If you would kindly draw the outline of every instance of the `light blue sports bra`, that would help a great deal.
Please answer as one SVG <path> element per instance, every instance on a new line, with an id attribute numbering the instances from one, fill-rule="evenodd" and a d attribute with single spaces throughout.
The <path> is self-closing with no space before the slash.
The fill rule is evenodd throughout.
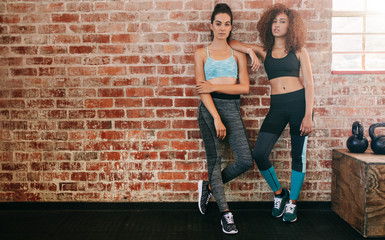
<path id="1" fill-rule="evenodd" d="M 208 46 L 207 49 L 207 59 L 204 65 L 204 71 L 206 80 L 209 80 L 214 78 L 223 77 L 229 77 L 238 78 L 238 66 L 236 61 L 233 55 L 233 49 L 231 49 L 231 57 L 228 58 L 224 60 L 215 60 L 211 58 L 210 59 L 209 53 Z"/>

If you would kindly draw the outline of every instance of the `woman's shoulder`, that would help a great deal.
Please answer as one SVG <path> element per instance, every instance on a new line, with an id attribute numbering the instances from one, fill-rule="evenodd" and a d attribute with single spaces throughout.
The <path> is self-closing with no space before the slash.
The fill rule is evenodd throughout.
<path id="1" fill-rule="evenodd" d="M 207 49 L 206 45 L 205 47 L 202 47 L 196 48 L 195 53 L 202 54 L 202 53 L 206 53 Z"/>
<path id="2" fill-rule="evenodd" d="M 238 51 L 234 49 L 232 49 L 233 53 L 233 55 L 236 61 L 239 62 L 240 59 L 245 59 L 246 61 L 246 54 L 242 52 Z"/>
<path id="3" fill-rule="evenodd" d="M 307 53 L 307 49 L 306 51 L 305 47 L 301 47 L 296 51 L 295 52 L 296 54 L 300 54 Z"/>
<path id="4" fill-rule="evenodd" d="M 302 59 L 304 58 L 308 58 L 308 53 L 306 49 L 304 48 L 306 47 L 301 47 L 300 49 L 295 52 L 295 55 L 296 53 L 298 59 L 301 60 L 302 57 Z"/>
<path id="5" fill-rule="evenodd" d="M 198 56 L 205 57 L 207 54 L 207 47 L 199 47 L 201 48 L 197 48 L 194 53 L 197 57 L 198 54 Z"/>
<path id="6" fill-rule="evenodd" d="M 195 58 L 199 58 L 204 59 L 206 58 L 207 52 L 206 47 L 200 47 L 202 48 L 197 48 L 194 53 Z"/>

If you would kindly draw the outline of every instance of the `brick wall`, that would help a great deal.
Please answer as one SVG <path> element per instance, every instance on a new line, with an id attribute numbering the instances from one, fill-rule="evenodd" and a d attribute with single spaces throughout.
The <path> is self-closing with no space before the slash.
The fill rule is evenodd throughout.
<path id="1" fill-rule="evenodd" d="M 160 1 L 155 0 L 105 1 L 24 1 L 9 0 L 0 2 L 0 201 L 196 201 L 197 180 L 207 177 L 204 149 L 196 119 L 196 112 L 199 99 L 194 90 L 193 51 L 209 42 L 209 18 L 216 1 Z M 316 88 L 315 128 L 308 145 L 308 170 L 301 197 L 304 201 L 330 201 L 331 184 L 331 149 L 344 146 L 354 120 L 361 120 L 367 130 L 369 125 L 384 118 L 385 77 L 379 75 L 331 76 L 331 1 L 280 0 L 301 12 L 309 27 L 307 48 L 311 57 Z M 260 126 L 269 106 L 269 86 L 264 70 L 251 74 L 251 93 L 242 99 L 242 114 L 253 146 Z M 256 23 L 264 8 L 272 4 L 272 0 L 240 1 L 228 1 L 234 12 L 233 38 L 248 42 L 257 42 Z M 228 201 L 262 201 L 271 199 L 269 188 L 255 167 L 227 185 Z M 290 178 L 290 141 L 288 130 L 284 131 L 271 156 L 283 185 L 288 186 Z M 232 152 L 226 148 L 224 166 L 233 160 Z"/>

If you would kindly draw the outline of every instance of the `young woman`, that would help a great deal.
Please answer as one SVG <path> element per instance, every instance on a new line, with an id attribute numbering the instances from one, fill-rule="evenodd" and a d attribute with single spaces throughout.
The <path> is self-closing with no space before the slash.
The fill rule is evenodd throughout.
<path id="1" fill-rule="evenodd" d="M 198 204 L 200 212 L 204 214 L 206 210 L 206 206 L 212 194 L 214 195 L 220 211 L 222 214 L 221 223 L 223 232 L 227 234 L 236 234 L 238 231 L 234 222 L 233 216 L 229 209 L 225 196 L 224 187 L 224 183 L 228 182 L 247 170 L 251 167 L 253 163 L 251 150 L 246 132 L 240 114 L 240 94 L 247 94 L 249 91 L 249 79 L 247 69 L 247 62 L 246 55 L 234 50 L 229 46 L 228 41 L 230 37 L 232 26 L 232 12 L 228 5 L 224 4 L 217 4 L 212 14 L 210 26 L 213 40 L 207 47 L 201 48 L 196 50 L 194 55 L 196 86 L 197 92 L 200 96 L 201 100 L 198 110 L 198 121 L 206 152 L 208 173 L 208 181 L 199 181 L 198 186 L 199 195 Z M 221 159 L 222 155 L 221 146 L 225 138 L 228 141 L 234 152 L 235 158 L 235 162 L 221 171 Z"/>
<path id="2" fill-rule="evenodd" d="M 242 43 L 237 41 L 231 41 L 230 45 L 235 49 L 248 54 L 251 58 L 252 70 L 257 70 L 259 66 L 259 60 L 255 53 L 261 57 L 271 86 L 271 94 L 270 109 L 261 127 L 253 152 L 253 156 L 260 171 L 275 195 L 272 215 L 276 217 L 283 217 L 283 221 L 292 222 L 297 221 L 297 208 L 296 204 L 304 180 L 306 168 L 306 151 L 308 135 L 312 130 L 312 120 L 314 96 L 313 80 L 309 56 L 304 46 L 306 35 L 306 30 L 303 21 L 298 13 L 282 4 L 276 4 L 265 11 L 259 21 L 257 26 L 263 46 Z M 273 147 L 285 128 L 288 122 L 290 126 L 292 165 L 291 184 L 291 191 L 281 187 L 276 175 L 274 168 L 268 159 Z"/>

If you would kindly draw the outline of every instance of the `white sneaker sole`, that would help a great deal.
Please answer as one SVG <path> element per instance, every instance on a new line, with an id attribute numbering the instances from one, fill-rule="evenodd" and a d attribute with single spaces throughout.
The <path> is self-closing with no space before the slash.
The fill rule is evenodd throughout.
<path id="1" fill-rule="evenodd" d="M 198 190 L 199 194 L 198 199 L 198 206 L 200 212 L 202 212 L 200 213 L 204 215 L 205 214 L 202 210 L 201 208 L 201 204 L 200 200 L 201 202 L 202 192 L 203 180 L 199 180 L 198 185 Z"/>
<path id="2" fill-rule="evenodd" d="M 238 232 L 238 230 L 236 231 L 227 232 L 223 227 L 223 224 L 221 220 L 222 231 L 226 234 L 237 234 Z"/>
<path id="3" fill-rule="evenodd" d="M 295 219 L 291 221 L 286 221 L 288 220 L 283 219 L 284 222 L 296 222 L 297 220 L 297 218 L 295 218 Z"/>

